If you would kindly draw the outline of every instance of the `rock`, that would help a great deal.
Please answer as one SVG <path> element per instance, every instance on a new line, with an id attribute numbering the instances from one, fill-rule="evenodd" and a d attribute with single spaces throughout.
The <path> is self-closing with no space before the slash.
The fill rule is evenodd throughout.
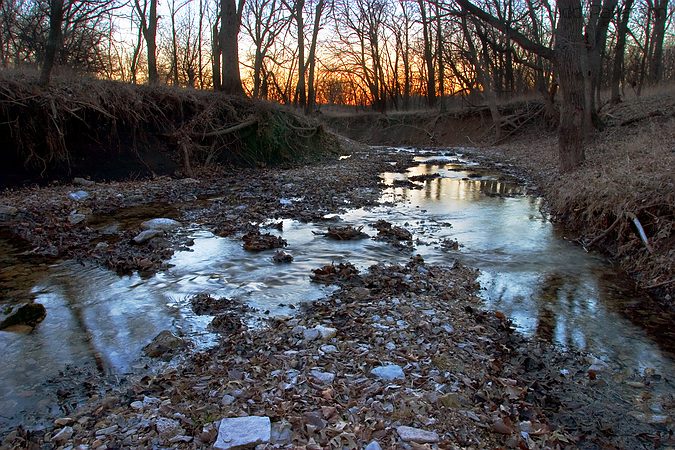
<path id="1" fill-rule="evenodd" d="M 86 219 L 86 215 L 79 213 L 72 213 L 68 216 L 68 220 L 72 225 L 78 224 L 85 221 Z"/>
<path id="2" fill-rule="evenodd" d="M 155 218 L 150 220 L 144 221 L 141 225 L 142 230 L 156 230 L 169 231 L 174 230 L 182 226 L 181 222 L 168 218 Z"/>
<path id="3" fill-rule="evenodd" d="M 16 325 L 26 325 L 32 327 L 34 327 L 46 317 L 46 309 L 42 304 L 36 303 L 25 303 L 23 304 L 12 305 L 3 307 L 0 313 L 0 330 Z"/>
<path id="4" fill-rule="evenodd" d="M 130 404 L 130 407 L 135 410 L 141 410 L 145 407 L 144 406 L 143 402 L 139 401 L 135 401 Z"/>
<path id="5" fill-rule="evenodd" d="M 246 417 L 226 418 L 221 420 L 216 441 L 213 447 L 216 450 L 244 449 L 260 444 L 268 443 L 271 439 L 271 422 L 269 417 L 253 416 Z"/>
<path id="6" fill-rule="evenodd" d="M 57 434 L 52 437 L 52 442 L 58 445 L 62 445 L 70 439 L 73 435 L 74 431 L 72 427 L 66 426 L 60 430 Z"/>
<path id="7" fill-rule="evenodd" d="M 315 328 L 311 328 L 313 329 L 305 329 L 302 331 L 304 340 L 307 342 L 310 342 L 315 340 L 318 339 L 321 335 L 320 331 Z"/>
<path id="8" fill-rule="evenodd" d="M 398 426 L 396 430 L 402 440 L 408 442 L 412 442 L 420 444 L 429 443 L 437 443 L 440 439 L 437 433 L 424 430 L 416 428 L 405 426 Z"/>
<path id="9" fill-rule="evenodd" d="M 81 201 L 85 200 L 90 197 L 90 195 L 87 191 L 81 190 L 77 191 L 68 193 L 68 197 L 72 200 L 77 201 Z"/>
<path id="10" fill-rule="evenodd" d="M 91 186 L 96 185 L 94 181 L 79 177 L 75 177 L 73 180 L 73 184 L 77 185 L 86 186 Z"/>
<path id="11" fill-rule="evenodd" d="M 366 450 L 382 450 L 382 448 L 378 442 L 376 441 L 372 441 L 363 449 Z"/>
<path id="12" fill-rule="evenodd" d="M 303 416 L 305 424 L 312 427 L 316 430 L 321 430 L 326 427 L 327 423 L 323 418 L 323 413 L 316 411 L 311 412 L 306 412 Z"/>
<path id="13" fill-rule="evenodd" d="M 332 383 L 335 378 L 336 374 L 328 372 L 324 372 L 317 370 L 312 370 L 311 372 L 311 376 L 316 380 L 322 384 L 328 384 Z"/>
<path id="14" fill-rule="evenodd" d="M 169 441 L 169 443 L 188 443 L 192 441 L 194 437 L 183 435 L 179 435 L 172 437 Z"/>
<path id="15" fill-rule="evenodd" d="M 371 374 L 376 377 L 386 381 L 391 381 L 399 379 L 405 379 L 405 375 L 401 367 L 397 365 L 391 365 L 379 366 L 372 369 Z"/>
<path id="16" fill-rule="evenodd" d="M 161 402 L 158 398 L 146 396 L 145 395 L 142 402 L 144 407 L 159 405 Z"/>
<path id="17" fill-rule="evenodd" d="M 109 244 L 106 242 L 98 242 L 95 247 L 95 251 L 104 251 L 108 249 L 109 248 Z"/>
<path id="18" fill-rule="evenodd" d="M 320 351 L 326 354 L 335 353 L 339 351 L 335 345 L 329 345 L 331 344 L 327 345 L 323 345 L 320 347 Z"/>
<path id="19" fill-rule="evenodd" d="M 274 263 L 289 263 L 293 261 L 293 256 L 289 253 L 282 250 L 277 250 L 279 251 L 276 251 L 272 258 Z"/>
<path id="20" fill-rule="evenodd" d="M 174 351 L 184 346 L 185 344 L 184 340 L 167 330 L 164 330 L 157 335 L 150 343 L 143 348 L 145 354 L 150 357 L 164 357 L 170 355 Z"/>
<path id="21" fill-rule="evenodd" d="M 235 397 L 231 395 L 227 394 L 225 394 L 221 399 L 221 404 L 225 406 L 228 406 L 234 403 L 235 401 Z"/>
<path id="22" fill-rule="evenodd" d="M 180 424 L 177 420 L 161 417 L 156 420 L 155 425 L 157 431 L 160 436 L 164 438 L 170 438 L 175 436 L 183 431 L 180 426 Z"/>
<path id="23" fill-rule="evenodd" d="M 321 338 L 326 340 L 335 337 L 337 333 L 337 331 L 335 328 L 327 327 L 321 325 L 317 325 L 314 329 L 318 331 L 320 334 Z"/>
<path id="24" fill-rule="evenodd" d="M 156 237 L 163 235 L 165 233 L 161 230 L 152 229 L 146 230 L 141 232 L 132 239 L 135 244 L 142 244 Z"/>
<path id="25" fill-rule="evenodd" d="M 58 427 L 60 427 L 70 425 L 74 423 L 75 422 L 73 418 L 67 417 L 63 417 L 65 418 L 59 418 L 54 421 L 54 425 Z"/>
<path id="26" fill-rule="evenodd" d="M 392 342 L 388 342 L 385 344 L 385 348 L 390 351 L 392 351 L 396 349 L 396 345 Z"/>
<path id="27" fill-rule="evenodd" d="M 281 421 L 283 422 L 276 422 L 272 424 L 271 438 L 271 442 L 275 444 L 281 445 L 285 445 L 290 443 L 292 438 L 292 430 L 291 425 L 287 422 Z"/>
<path id="28" fill-rule="evenodd" d="M 114 433 L 119 429 L 118 425 L 115 424 L 98 430 L 95 433 L 97 437 L 110 435 Z"/>

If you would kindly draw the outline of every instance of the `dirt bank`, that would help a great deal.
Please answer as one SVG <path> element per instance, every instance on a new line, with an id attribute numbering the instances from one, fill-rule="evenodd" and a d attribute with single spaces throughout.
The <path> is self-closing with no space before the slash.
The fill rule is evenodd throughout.
<path id="1" fill-rule="evenodd" d="M 494 162 L 512 165 L 530 180 L 534 181 L 545 198 L 550 214 L 569 231 L 569 235 L 587 248 L 602 251 L 618 262 L 635 280 L 637 288 L 644 289 L 664 304 L 671 304 L 675 289 L 675 237 L 673 229 L 675 213 L 675 105 L 675 86 L 666 86 L 614 106 L 608 104 L 600 111 L 605 128 L 588 139 L 587 163 L 573 174 L 561 175 L 558 170 L 556 134 L 541 120 L 534 120 L 521 128 L 505 142 L 497 146 L 488 146 L 493 140 L 489 116 L 469 111 L 442 115 L 426 113 L 393 114 L 389 117 L 363 114 L 328 118 L 328 123 L 341 133 L 374 144 L 456 146 L 475 147 L 467 150 L 477 155 L 490 157 Z M 633 221 L 636 216 L 646 234 L 649 246 L 643 243 Z"/>
<path id="2" fill-rule="evenodd" d="M 240 166 L 273 165 L 304 161 L 319 157 L 337 149 L 336 141 L 325 132 L 319 123 L 277 105 L 213 92 L 171 88 L 164 86 L 139 86 L 87 78 L 57 78 L 46 88 L 40 87 L 32 76 L 0 70 L 0 143 L 4 163 L 0 169 L 0 188 L 35 183 L 44 184 L 53 180 L 67 180 L 73 177 L 87 177 L 97 180 L 115 180 L 173 174 L 177 172 L 193 176 L 193 167 L 206 163 L 234 164 Z"/>

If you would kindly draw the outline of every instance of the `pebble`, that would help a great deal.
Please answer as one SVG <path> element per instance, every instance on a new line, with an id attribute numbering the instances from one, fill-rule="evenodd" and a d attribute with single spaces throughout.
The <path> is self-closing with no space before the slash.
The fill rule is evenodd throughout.
<path id="1" fill-rule="evenodd" d="M 71 438 L 74 432 L 73 428 L 69 426 L 65 426 L 67 427 L 62 428 L 57 434 L 52 437 L 52 442 L 56 443 L 57 445 L 61 445 L 63 444 Z"/>
<path id="2" fill-rule="evenodd" d="M 18 213 L 18 209 L 15 207 L 3 205 L 0 205 L 0 219 L 4 216 L 10 217 L 15 215 Z"/>
<path id="3" fill-rule="evenodd" d="M 311 372 L 311 376 L 322 384 L 329 384 L 333 382 L 335 378 L 336 374 L 328 372 L 324 372 L 317 370 L 312 370 Z"/>
<path id="4" fill-rule="evenodd" d="M 111 426 L 97 430 L 96 432 L 96 436 L 106 436 L 113 433 L 118 430 L 119 426 L 117 425 L 111 425 Z"/>
<path id="5" fill-rule="evenodd" d="M 145 230 L 141 232 L 132 239 L 135 244 L 142 244 L 156 237 L 163 235 L 165 233 L 161 230 L 153 229 L 148 229 L 150 230 Z"/>
<path id="6" fill-rule="evenodd" d="M 65 426 L 70 425 L 75 422 L 73 418 L 67 417 L 63 417 L 65 418 L 59 418 L 54 421 L 54 425 L 57 426 Z"/>
<path id="7" fill-rule="evenodd" d="M 182 226 L 181 222 L 168 218 L 155 218 L 143 222 L 140 227 L 144 230 L 156 230 L 169 231 L 174 230 Z"/>
<path id="8" fill-rule="evenodd" d="M 321 351 L 326 354 L 334 353 L 338 352 L 337 346 L 328 344 L 329 345 L 322 345 L 320 348 Z"/>
<path id="9" fill-rule="evenodd" d="M 85 200 L 90 197 L 90 194 L 86 191 L 82 190 L 78 190 L 80 191 L 70 192 L 68 195 L 69 198 L 76 201 L 81 201 Z"/>
<path id="10" fill-rule="evenodd" d="M 402 440 L 408 442 L 412 442 L 420 444 L 429 443 L 436 443 L 440 440 L 439 436 L 436 432 L 432 432 L 416 428 L 405 426 L 398 426 L 396 430 Z"/>
<path id="11" fill-rule="evenodd" d="M 335 337 L 337 333 L 337 329 L 330 327 L 326 327 L 322 325 L 317 325 L 314 329 L 318 331 L 320 334 L 321 338 L 326 340 Z"/>
<path id="12" fill-rule="evenodd" d="M 225 406 L 228 406 L 234 403 L 235 401 L 235 397 L 231 395 L 227 394 L 225 394 L 221 399 L 221 404 Z"/>
<path id="13" fill-rule="evenodd" d="M 302 331 L 304 340 L 307 342 L 310 342 L 315 340 L 318 339 L 321 335 L 320 331 L 315 328 L 311 328 L 313 329 L 305 329 Z"/>
<path id="14" fill-rule="evenodd" d="M 144 407 L 144 403 L 140 401 L 135 401 L 130 404 L 130 406 L 131 408 L 137 410 L 142 410 Z"/>
<path id="15" fill-rule="evenodd" d="M 382 450 L 382 448 L 378 442 L 376 441 L 372 441 L 363 449 L 366 450 Z"/>
<path id="16" fill-rule="evenodd" d="M 246 417 L 226 418 L 221 420 L 216 441 L 213 447 L 214 450 L 226 450 L 252 447 L 258 444 L 268 443 L 271 438 L 271 422 L 269 417 L 253 416 Z"/>
<path id="17" fill-rule="evenodd" d="M 155 424 L 158 434 L 163 437 L 172 437 L 180 433 L 181 429 L 180 424 L 177 420 L 161 417 L 157 419 Z"/>
<path id="18" fill-rule="evenodd" d="M 397 365 L 393 365 L 377 366 L 371 370 L 371 374 L 376 377 L 386 381 L 391 381 L 399 379 L 405 379 L 405 375 L 401 367 Z"/>

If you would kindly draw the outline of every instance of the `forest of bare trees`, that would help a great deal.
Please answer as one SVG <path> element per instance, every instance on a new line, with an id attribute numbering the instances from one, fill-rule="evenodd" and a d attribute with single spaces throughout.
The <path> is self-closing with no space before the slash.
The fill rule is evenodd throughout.
<path id="1" fill-rule="evenodd" d="M 672 26 L 675 3 L 665 0 L 564 0 L 556 2 L 541 0 L 258 0 L 2 0 L 0 7 L 0 64 L 5 68 L 38 69 L 41 83 L 47 84 L 54 69 L 61 73 L 83 73 L 131 83 L 165 84 L 251 96 L 296 106 L 310 113 L 322 105 L 350 105 L 379 111 L 436 108 L 443 111 L 453 97 L 488 105 L 499 136 L 501 119 L 497 103 L 537 91 L 553 121 L 560 117 L 560 146 L 566 148 L 569 161 L 561 161 L 563 167 L 572 167 L 583 159 L 581 142 L 590 129 L 602 126 L 596 112 L 607 102 L 618 102 L 626 95 L 639 95 L 643 87 L 675 78 L 675 37 Z"/>

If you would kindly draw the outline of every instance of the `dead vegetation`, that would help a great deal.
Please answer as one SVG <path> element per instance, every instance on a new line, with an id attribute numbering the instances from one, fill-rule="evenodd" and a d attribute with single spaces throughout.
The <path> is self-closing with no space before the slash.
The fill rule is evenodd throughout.
<path id="1" fill-rule="evenodd" d="M 47 179 L 67 175 L 89 175 L 95 178 L 126 178 L 133 172 L 148 175 L 173 173 L 178 168 L 189 176 L 196 166 L 218 163 L 245 165 L 268 165 L 303 160 L 335 147 L 335 140 L 326 134 L 319 123 L 272 104 L 209 92 L 165 87 L 135 86 L 86 78 L 57 80 L 48 88 L 39 87 L 33 79 L 6 72 L 0 73 L 0 142 L 4 149 L 3 184 L 9 185 L 26 180 Z"/>

